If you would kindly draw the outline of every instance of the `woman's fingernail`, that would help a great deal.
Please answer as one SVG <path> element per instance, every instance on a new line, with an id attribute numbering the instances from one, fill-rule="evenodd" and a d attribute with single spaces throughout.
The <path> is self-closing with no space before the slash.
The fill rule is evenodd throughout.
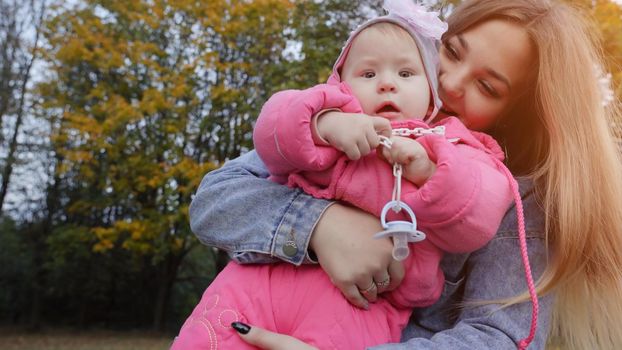
<path id="1" fill-rule="evenodd" d="M 246 334 L 249 332 L 251 327 L 248 325 L 244 323 L 240 322 L 232 322 L 231 325 L 231 327 L 235 329 L 238 333 L 245 334 Z"/>

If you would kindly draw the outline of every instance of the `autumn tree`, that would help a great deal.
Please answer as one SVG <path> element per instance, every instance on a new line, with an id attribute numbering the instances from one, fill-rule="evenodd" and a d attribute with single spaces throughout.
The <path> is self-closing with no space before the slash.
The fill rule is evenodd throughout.
<path id="1" fill-rule="evenodd" d="M 158 268 L 158 287 L 154 297 L 154 328 L 161 328 L 173 283 L 182 260 L 197 243 L 188 226 L 188 206 L 202 176 L 226 160 L 252 148 L 252 126 L 262 104 L 274 91 L 287 87 L 300 87 L 323 81 L 348 33 L 371 6 L 365 2 L 359 7 L 343 1 L 299 2 L 280 0 L 258 0 L 246 2 L 171 0 L 120 2 L 100 0 L 89 0 L 70 8 L 58 8 L 46 26 L 46 60 L 50 78 L 39 86 L 43 109 L 50 125 L 54 174 L 47 198 L 50 206 L 61 210 L 51 216 L 54 235 L 49 238 L 55 261 L 66 252 L 63 242 L 89 247 L 94 253 L 112 258 L 129 251 L 134 259 Z M 88 274 L 75 271 L 75 279 L 89 283 Z M 90 262 L 85 262 L 84 270 L 96 269 Z M 329 54 L 316 54 L 324 50 Z"/>
<path id="2" fill-rule="evenodd" d="M 285 44 L 280 35 L 293 5 L 289 1 L 273 0 L 246 2 L 211 1 L 205 2 L 174 0 L 120 2 L 99 0 L 90 0 L 75 8 L 62 10 L 47 23 L 46 38 L 50 46 L 46 58 L 54 77 L 39 87 L 53 128 L 52 140 L 56 161 L 56 177 L 61 186 L 66 215 L 62 220 L 74 232 L 78 232 L 96 253 L 113 255 L 115 250 L 122 249 L 158 267 L 158 289 L 155 294 L 154 328 L 162 329 L 165 312 L 180 263 L 196 242 L 189 229 L 187 213 L 191 197 L 203 175 L 222 161 L 239 153 L 249 135 L 251 112 L 255 103 L 259 104 L 261 74 L 279 58 Z"/>

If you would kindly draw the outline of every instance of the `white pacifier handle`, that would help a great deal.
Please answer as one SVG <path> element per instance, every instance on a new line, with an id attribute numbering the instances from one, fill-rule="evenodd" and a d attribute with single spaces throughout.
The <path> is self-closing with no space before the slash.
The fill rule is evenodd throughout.
<path id="1" fill-rule="evenodd" d="M 391 237 L 394 245 L 392 252 L 393 258 L 399 261 L 404 260 L 409 254 L 408 242 L 418 242 L 425 239 L 425 235 L 423 232 L 416 230 L 417 224 L 415 214 L 407 204 L 399 200 L 397 201 L 390 201 L 384 206 L 381 215 L 381 222 L 382 226 L 385 230 L 374 235 L 375 238 Z M 388 222 L 386 220 L 386 215 L 389 209 L 395 210 L 396 207 L 403 209 L 410 215 L 410 221 L 403 221 L 399 220 Z"/>
<path id="2" fill-rule="evenodd" d="M 386 219 L 386 215 L 389 209 L 393 209 L 394 211 L 399 212 L 402 208 L 407 212 L 410 218 L 410 222 L 416 229 L 417 223 L 416 218 L 414 213 L 410 207 L 406 203 L 399 200 L 393 200 L 385 204 L 381 213 L 381 224 L 383 228 L 388 229 L 391 222 L 387 224 Z M 398 211 L 394 209 L 399 208 Z"/>

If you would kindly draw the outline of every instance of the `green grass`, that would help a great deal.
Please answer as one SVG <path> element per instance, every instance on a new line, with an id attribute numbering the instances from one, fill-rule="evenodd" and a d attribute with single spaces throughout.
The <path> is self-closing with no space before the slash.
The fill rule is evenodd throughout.
<path id="1" fill-rule="evenodd" d="M 16 331 L 2 330 L 0 333 L 0 349 L 5 350 L 148 350 L 168 350 L 171 344 L 172 338 L 161 335 L 154 335 L 142 333 L 124 332 L 98 331 L 74 331 L 56 330 L 34 333 L 30 333 L 22 331 Z"/>

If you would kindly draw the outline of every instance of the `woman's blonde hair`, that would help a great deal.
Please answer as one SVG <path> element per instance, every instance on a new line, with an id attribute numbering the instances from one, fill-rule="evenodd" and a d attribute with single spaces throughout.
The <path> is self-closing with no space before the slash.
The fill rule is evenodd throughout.
<path id="1" fill-rule="evenodd" d="M 548 0 L 467 0 L 457 7 L 448 19 L 449 29 L 443 40 L 491 19 L 506 20 L 524 27 L 531 40 L 537 60 L 532 86 L 490 132 L 507 149 L 508 165 L 515 175 L 528 175 L 533 177 L 538 197 L 546 215 L 545 226 L 550 255 L 548 267 L 537 285 L 540 293 L 555 292 L 552 338 L 561 341 L 562 349 L 618 349 L 622 347 L 622 227 L 622 169 L 620 155 L 612 133 L 612 124 L 620 115 L 619 100 L 605 108 L 595 72 L 602 66 L 602 52 L 596 30 L 584 14 L 567 4 Z"/>

